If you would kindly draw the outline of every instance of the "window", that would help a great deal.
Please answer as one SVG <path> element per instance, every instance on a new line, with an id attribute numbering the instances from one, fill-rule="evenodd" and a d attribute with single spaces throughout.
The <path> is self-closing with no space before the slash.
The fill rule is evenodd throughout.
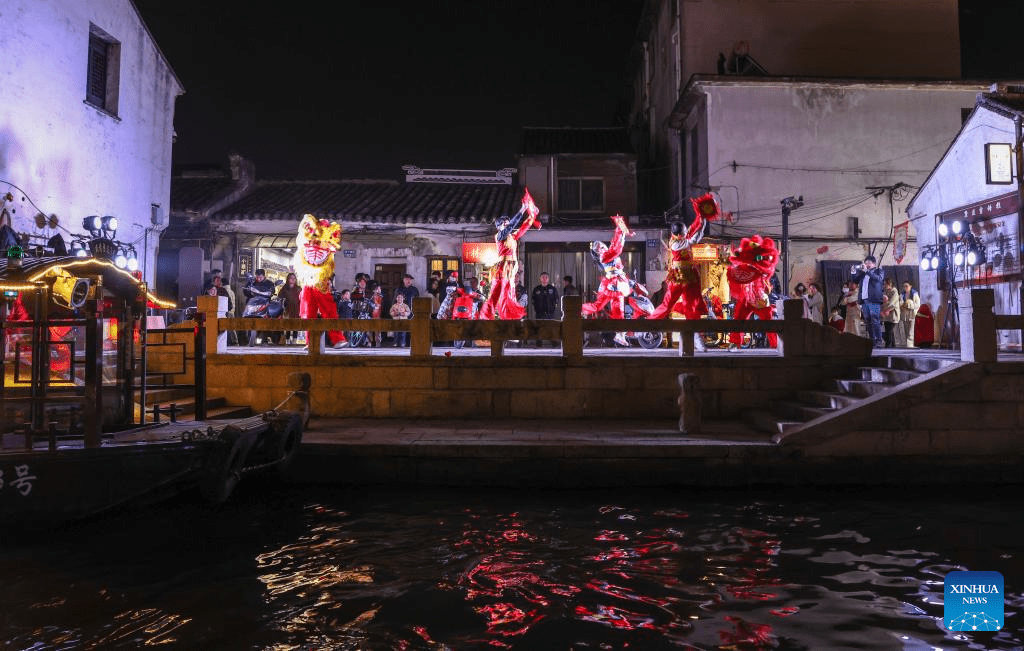
<path id="1" fill-rule="evenodd" d="M 120 44 L 105 32 L 94 25 L 90 25 L 86 97 L 87 103 L 112 115 L 117 115 L 118 104 Z"/>
<path id="2" fill-rule="evenodd" d="M 604 183 L 602 179 L 563 178 L 558 180 L 558 210 L 566 212 L 604 212 Z"/>
<path id="3" fill-rule="evenodd" d="M 449 272 L 454 271 L 459 271 L 461 266 L 461 258 L 446 256 L 427 256 L 428 268 L 428 274 L 436 271 L 441 272 L 442 278 L 446 278 Z"/>

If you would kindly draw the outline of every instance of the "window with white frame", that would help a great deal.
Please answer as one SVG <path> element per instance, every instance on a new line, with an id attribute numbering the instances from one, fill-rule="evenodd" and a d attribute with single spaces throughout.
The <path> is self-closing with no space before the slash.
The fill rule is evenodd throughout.
<path id="1" fill-rule="evenodd" d="M 604 180 L 599 178 L 559 178 L 558 183 L 558 211 L 563 212 L 581 212 L 600 213 L 604 211 Z"/>
<path id="2" fill-rule="evenodd" d="M 116 116 L 118 111 L 120 58 L 120 43 L 97 26 L 90 24 L 86 95 L 85 102 L 110 114 Z"/>

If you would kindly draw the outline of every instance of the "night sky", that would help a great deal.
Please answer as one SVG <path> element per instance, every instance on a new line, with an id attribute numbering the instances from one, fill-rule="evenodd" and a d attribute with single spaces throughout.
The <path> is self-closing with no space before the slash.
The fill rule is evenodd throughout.
<path id="1" fill-rule="evenodd" d="M 630 69 L 629 59 L 643 0 L 524 0 L 506 3 L 457 0 L 430 3 L 405 1 L 336 3 L 347 13 L 336 18 L 321 5 L 293 2 L 258 3 L 233 0 L 134 0 L 186 91 L 176 104 L 175 165 L 225 164 L 229 152 L 237 152 L 255 162 L 258 178 L 401 178 L 403 164 L 442 168 L 491 169 L 514 166 L 521 126 L 608 126 L 624 123 Z M 994 0 L 961 0 L 962 73 L 966 79 L 1024 78 L 1024 58 L 1012 32 L 1024 22 L 1024 5 L 1007 10 Z"/>
<path id="2" fill-rule="evenodd" d="M 513 166 L 522 126 L 608 126 L 614 123 L 626 85 L 629 56 L 642 3 L 638 0 L 521 0 L 513 3 L 449 0 L 442 2 L 345 2 L 334 4 L 345 12 L 334 18 L 324 5 L 295 2 L 262 3 L 231 0 L 135 0 L 139 10 L 187 92 L 176 101 L 174 164 L 224 163 L 232 150 L 254 161 L 258 178 L 401 178 L 403 164 L 442 168 L 495 169 Z"/>

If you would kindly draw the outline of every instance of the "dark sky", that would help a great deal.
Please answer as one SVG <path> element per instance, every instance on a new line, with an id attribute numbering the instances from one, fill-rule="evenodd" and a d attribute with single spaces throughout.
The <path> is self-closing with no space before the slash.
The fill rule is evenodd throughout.
<path id="1" fill-rule="evenodd" d="M 134 0 L 146 22 L 187 92 L 176 101 L 174 164 L 224 163 L 232 150 L 254 161 L 258 178 L 401 178 L 401 164 L 443 168 L 492 169 L 514 166 L 521 126 L 613 126 L 621 101 L 642 0 L 556 0 L 407 2 L 403 0 L 318 3 L 280 1 L 267 3 L 226 0 Z M 339 7 L 341 16 L 330 16 L 329 6 Z"/>
<path id="2" fill-rule="evenodd" d="M 174 164 L 223 164 L 233 150 L 255 161 L 258 178 L 401 178 L 401 164 L 443 168 L 494 169 L 514 165 L 521 126 L 610 126 L 621 118 L 631 50 L 643 0 L 556 0 L 411 2 L 407 0 L 338 2 L 342 16 L 331 16 L 326 4 L 281 1 L 195 0 L 134 0 L 186 90 L 176 104 Z M 1024 2 L 1008 9 L 998 0 L 961 0 L 962 74 L 969 79 L 1024 77 L 1024 55 L 1014 32 L 1024 21 Z"/>

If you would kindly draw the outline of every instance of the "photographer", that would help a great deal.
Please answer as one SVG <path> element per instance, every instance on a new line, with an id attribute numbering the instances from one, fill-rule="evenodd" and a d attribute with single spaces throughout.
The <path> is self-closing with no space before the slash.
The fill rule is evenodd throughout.
<path id="1" fill-rule="evenodd" d="M 877 266 L 876 258 L 869 254 L 860 265 L 854 265 L 851 270 L 851 281 L 857 283 L 860 288 L 860 298 L 859 302 L 867 325 L 869 338 L 873 341 L 875 347 L 884 347 L 882 327 L 880 318 L 881 306 L 886 299 L 883 286 L 883 270 Z"/>

